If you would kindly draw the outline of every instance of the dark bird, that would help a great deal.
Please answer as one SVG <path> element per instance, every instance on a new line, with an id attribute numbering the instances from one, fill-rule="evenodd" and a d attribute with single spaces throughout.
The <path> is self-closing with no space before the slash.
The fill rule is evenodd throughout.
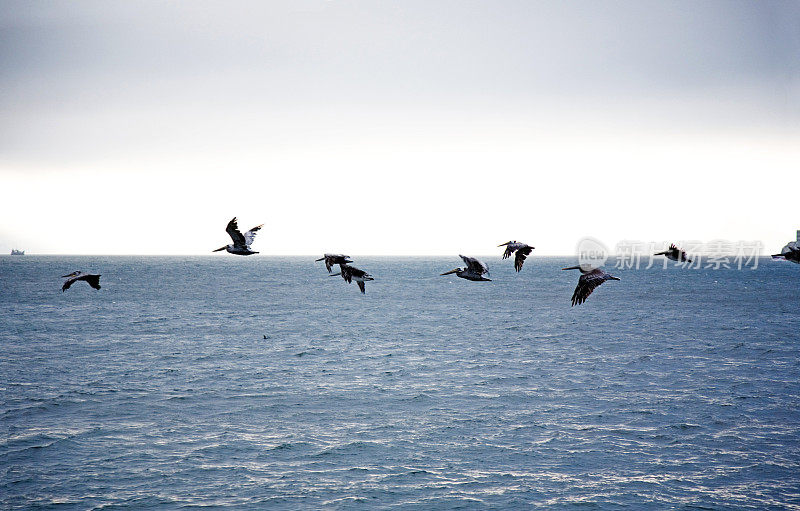
<path id="1" fill-rule="evenodd" d="M 73 285 L 72 284 L 78 281 L 85 281 L 93 288 L 97 290 L 101 288 L 99 281 L 101 274 L 94 274 L 84 273 L 80 271 L 76 271 L 70 274 L 61 277 L 67 279 L 62 286 L 62 293 Z"/>
<path id="2" fill-rule="evenodd" d="M 459 255 L 465 263 L 467 267 L 463 269 L 459 267 L 447 272 L 440 274 L 441 275 L 448 275 L 454 273 L 461 278 L 474 281 L 492 281 L 490 279 L 483 277 L 484 274 L 488 274 L 489 270 L 487 265 L 477 259 L 461 255 Z"/>
<path id="3" fill-rule="evenodd" d="M 515 240 L 498 245 L 498 247 L 507 246 L 503 255 L 503 259 L 509 258 L 516 251 L 514 266 L 517 272 L 521 271 L 524 262 L 527 256 L 536 248 L 534 247 Z"/>
<path id="4" fill-rule="evenodd" d="M 255 227 L 243 234 L 239 230 L 236 216 L 227 224 L 226 231 L 232 239 L 233 243 L 214 250 L 213 252 L 225 250 L 231 254 L 240 255 L 250 255 L 260 253 L 253 250 L 250 247 L 258 230 L 260 230 L 263 224 Z"/>
<path id="5" fill-rule="evenodd" d="M 316 261 L 325 261 L 325 265 L 329 273 L 332 271 L 332 267 L 336 264 L 346 264 L 354 262 L 349 260 L 350 256 L 339 254 L 329 254 L 325 253 L 322 258 L 316 259 Z"/>
<path id="6" fill-rule="evenodd" d="M 579 265 L 561 269 L 566 270 L 578 269 L 582 274 L 572 296 L 572 306 L 583 303 L 593 291 L 597 287 L 607 280 L 621 280 L 609 274 L 598 268 L 591 269 L 585 269 Z"/>
<path id="7" fill-rule="evenodd" d="M 354 279 L 357 283 L 359 288 L 364 295 L 365 293 L 365 282 L 374 280 L 374 278 L 366 272 L 357 268 L 344 264 L 340 264 L 340 271 L 329 276 L 336 276 L 341 275 L 346 282 L 351 283 Z"/>
<path id="8" fill-rule="evenodd" d="M 668 250 L 656 253 L 653 255 L 664 255 L 669 259 L 674 261 L 685 262 L 693 262 L 687 256 L 686 252 L 680 249 L 674 244 L 670 244 L 669 248 Z"/>
<path id="9" fill-rule="evenodd" d="M 783 247 L 780 254 L 773 254 L 771 258 L 778 259 L 782 259 L 796 263 L 800 264 L 800 243 L 794 242 L 790 242 Z"/>

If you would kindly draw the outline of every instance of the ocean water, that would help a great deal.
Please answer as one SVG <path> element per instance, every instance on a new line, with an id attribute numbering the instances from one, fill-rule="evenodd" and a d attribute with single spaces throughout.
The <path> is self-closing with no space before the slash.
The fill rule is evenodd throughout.
<path id="1" fill-rule="evenodd" d="M 460 265 L 459 258 L 355 258 L 355 265 L 375 275 L 365 295 L 309 258 L 219 257 L 0 257 L 0 506 L 4 509 L 420 509 L 800 509 L 800 266 L 761 258 L 756 270 L 607 269 L 623 280 L 602 284 L 582 306 L 569 306 L 579 273 L 558 270 L 573 260 L 532 256 L 517 275 L 511 261 L 486 257 L 494 282 L 472 282 L 438 274 Z M 60 276 L 77 269 L 102 273 L 100 292 L 80 282 L 62 294 Z"/>

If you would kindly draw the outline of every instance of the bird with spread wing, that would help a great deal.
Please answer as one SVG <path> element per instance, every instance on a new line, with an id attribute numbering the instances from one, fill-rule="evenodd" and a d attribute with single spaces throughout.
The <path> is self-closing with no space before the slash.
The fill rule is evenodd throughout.
<path id="1" fill-rule="evenodd" d="M 362 294 L 365 294 L 365 282 L 374 280 L 373 276 L 362 270 L 346 264 L 340 264 L 340 271 L 329 276 L 336 276 L 341 275 L 346 282 L 350 283 L 355 279 Z"/>
<path id="2" fill-rule="evenodd" d="M 256 234 L 264 224 L 254 227 L 242 235 L 239 229 L 236 216 L 227 224 L 226 231 L 232 239 L 233 243 L 219 248 L 213 251 L 214 252 L 225 250 L 229 253 L 237 255 L 250 255 L 260 253 L 252 250 L 250 246 L 254 239 Z"/>
<path id="3" fill-rule="evenodd" d="M 459 255 L 466 265 L 466 268 L 459 267 L 440 275 L 448 275 L 454 273 L 461 278 L 474 281 L 492 281 L 490 279 L 483 277 L 484 274 L 488 274 L 489 270 L 487 265 L 481 261 L 475 258 Z"/>
<path id="4" fill-rule="evenodd" d="M 516 252 L 514 267 L 517 272 L 521 271 L 524 262 L 535 248 L 535 247 L 514 240 L 498 245 L 498 247 L 507 246 L 503 255 L 503 259 L 509 258 L 512 254 Z"/>
<path id="5" fill-rule="evenodd" d="M 615 280 L 619 281 L 620 279 L 598 268 L 592 268 L 579 265 L 561 269 L 566 270 L 578 269 L 582 274 L 572 296 L 572 306 L 579 304 L 584 303 L 590 294 L 599 286 L 603 283 L 609 280 Z"/>
<path id="6" fill-rule="evenodd" d="M 62 286 L 62 292 L 63 292 L 70 288 L 76 281 L 85 281 L 93 288 L 97 290 L 101 288 L 99 281 L 101 274 L 91 274 L 80 271 L 76 271 L 70 274 L 61 277 L 67 279 Z"/>

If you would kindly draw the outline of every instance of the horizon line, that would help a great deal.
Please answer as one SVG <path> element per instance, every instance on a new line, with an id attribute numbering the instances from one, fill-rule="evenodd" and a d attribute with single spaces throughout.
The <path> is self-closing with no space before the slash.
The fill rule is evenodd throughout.
<path id="1" fill-rule="evenodd" d="M 14 255 L 13 257 L 32 256 L 91 256 L 114 257 L 218 257 L 229 257 L 224 255 L 200 254 L 157 254 L 153 253 L 143 254 L 100 254 L 78 253 L 26 253 L 21 255 Z M 362 254 L 357 257 L 452 257 L 451 254 Z M 253 254 L 249 256 L 237 256 L 242 257 L 253 258 L 251 256 L 270 257 L 291 257 L 304 258 L 309 257 L 319 258 L 319 254 Z M 541 255 L 535 256 L 540 258 L 549 257 L 577 257 L 573 254 L 569 255 Z M 502 257 L 502 254 L 474 254 L 475 256 L 484 257 Z M 0 255 L 5 256 L 12 257 L 8 252 Z M 458 257 L 458 253 L 452 256 L 453 257 Z"/>
<path id="2" fill-rule="evenodd" d="M 26 256 L 61 257 L 213 257 L 218 258 L 222 257 L 231 258 L 224 255 L 200 254 L 100 254 L 76 253 L 27 253 L 20 255 L 13 255 L 9 253 L 3 253 L 0 257 L 13 257 L 18 258 Z M 445 254 L 361 254 L 356 257 L 385 258 L 422 258 L 426 257 L 435 258 L 460 257 L 459 255 Z M 252 254 L 252 256 L 259 256 L 263 258 L 319 258 L 318 254 Z M 577 254 L 562 254 L 554 255 L 537 255 L 531 257 L 538 258 L 578 258 Z M 469 257 L 495 257 L 502 258 L 502 254 L 473 254 Z M 609 253 L 607 258 L 613 258 L 621 256 L 627 256 L 628 254 Z M 757 255 L 758 258 L 772 258 L 772 254 L 765 253 Z M 724 254 L 714 254 L 721 256 L 736 256 L 736 253 L 726 253 Z M 250 256 L 237 256 L 237 259 L 244 257 L 251 258 Z"/>

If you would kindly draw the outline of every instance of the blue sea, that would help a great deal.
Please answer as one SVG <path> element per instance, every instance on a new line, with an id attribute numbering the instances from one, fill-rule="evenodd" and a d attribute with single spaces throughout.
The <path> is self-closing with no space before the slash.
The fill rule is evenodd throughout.
<path id="1" fill-rule="evenodd" d="M 238 257 L 222 254 L 217 257 L 0 257 L 0 506 L 4 509 L 413 509 L 800 509 L 800 266 L 761 258 L 757 269 L 614 269 L 612 260 L 605 269 L 622 279 L 600 285 L 583 305 L 569 306 L 579 273 L 559 270 L 575 260 L 532 256 L 517 274 L 510 259 L 486 258 L 493 282 L 472 282 L 439 274 L 462 264 L 459 258 L 355 257 L 354 265 L 374 275 L 364 295 L 309 257 Z M 76 270 L 101 273 L 101 291 L 79 282 L 62 294 L 60 276 Z"/>

